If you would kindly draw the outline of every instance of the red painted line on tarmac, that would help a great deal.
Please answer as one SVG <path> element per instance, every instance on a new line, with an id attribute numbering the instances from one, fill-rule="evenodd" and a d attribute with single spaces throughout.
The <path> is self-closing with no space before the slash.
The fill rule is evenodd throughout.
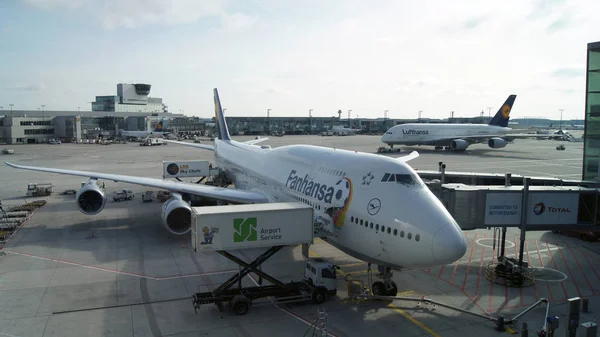
<path id="1" fill-rule="evenodd" d="M 5 241 L 3 245 L 0 245 L 0 250 L 3 250 L 3 248 L 17 233 L 33 216 L 37 211 L 43 207 L 43 206 L 36 208 L 22 223 L 18 226 L 17 227 L 15 231 L 13 231 L 9 238 Z M 50 196 L 48 196 L 44 199 L 42 200 L 46 201 L 46 205 Z"/>
<path id="2" fill-rule="evenodd" d="M 155 280 L 163 280 L 201 276 L 218 275 L 216 274 L 233 273 L 238 272 L 238 270 L 227 270 L 211 272 L 194 274 L 183 275 L 162 277 L 157 277 L 136 273 L 120 271 L 112 269 L 101 267 L 80 263 L 74 262 L 58 259 L 46 257 L 30 254 L 17 252 L 8 250 L 3 250 L 6 252 L 11 254 L 29 257 L 71 265 L 76 266 L 102 271 L 125 275 Z"/>
<path id="3" fill-rule="evenodd" d="M 476 297 L 479 295 L 478 290 L 479 292 L 479 287 L 483 270 L 484 269 L 483 266 L 485 250 L 486 246 L 482 246 L 482 251 L 480 261 L 480 269 L 478 274 L 478 278 L 476 288 L 475 295 Z"/>
<path id="4" fill-rule="evenodd" d="M 547 242 L 545 242 L 545 244 L 547 248 L 549 254 L 552 260 L 554 266 L 557 271 L 558 269 L 558 268 L 553 256 L 552 252 L 549 248 L 549 246 Z M 565 296 L 564 300 L 568 298 L 568 295 L 566 289 L 564 285 L 564 282 L 560 282 L 561 285 L 563 289 Z"/>
<path id="5" fill-rule="evenodd" d="M 592 289 L 592 287 L 586 275 L 577 258 L 571 247 L 567 244 L 566 245 L 567 247 L 571 253 L 575 261 L 583 276 L 590 290 Z"/>
<path id="6" fill-rule="evenodd" d="M 438 278 L 442 279 L 441 278 L 441 274 L 442 275 L 444 269 L 444 265 L 442 265 L 438 274 Z M 451 282 L 450 284 L 452 284 Z"/>
<path id="7" fill-rule="evenodd" d="M 493 304 L 493 294 L 494 282 L 490 282 L 491 286 L 490 287 L 490 299 L 489 308 L 489 312 L 492 312 Z"/>
<path id="8" fill-rule="evenodd" d="M 568 270 L 569 274 L 570 274 L 574 285 L 575 285 L 578 295 L 579 296 L 581 296 L 581 292 L 579 287 L 574 277 L 568 262 L 566 260 L 562 251 L 558 245 L 557 244 L 557 249 L 559 252 Z"/>
<path id="9" fill-rule="evenodd" d="M 472 248 L 467 266 L 461 290 L 464 290 L 466 285 L 466 281 L 468 276 L 468 271 L 469 273 L 470 266 L 476 243 L 475 241 L 477 236 L 477 233 L 474 234 Z M 456 272 L 456 268 L 458 264 L 458 262 L 453 271 Z M 452 280 L 454 277 L 454 273 L 452 275 Z M 487 234 L 484 236 L 487 237 Z"/>
<path id="10" fill-rule="evenodd" d="M 544 265 L 539 248 L 538 242 L 539 241 L 535 240 L 537 253 L 538 253 L 538 259 L 539 257 L 541 267 L 544 267 Z M 551 301 L 553 301 L 553 295 L 550 287 L 549 282 L 545 282 L 549 295 Z"/>
<path id="11" fill-rule="evenodd" d="M 588 265 L 592 270 L 600 282 L 600 276 L 596 271 L 594 267 L 593 267 L 594 265 L 589 259 L 588 255 L 584 253 L 583 253 L 588 263 Z"/>

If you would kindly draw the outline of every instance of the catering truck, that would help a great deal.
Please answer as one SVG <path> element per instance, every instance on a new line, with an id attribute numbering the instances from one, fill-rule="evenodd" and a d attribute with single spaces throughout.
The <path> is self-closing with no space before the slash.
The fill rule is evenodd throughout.
<path id="1" fill-rule="evenodd" d="M 193 295 L 193 305 L 196 312 L 202 304 L 215 303 L 221 312 L 226 303 L 237 316 L 246 314 L 255 300 L 272 296 L 277 303 L 291 303 L 311 300 L 318 304 L 322 303 L 330 296 L 335 296 L 337 292 L 336 283 L 336 272 L 339 268 L 321 259 L 307 259 L 304 263 L 304 274 L 299 281 L 285 283 L 266 273 L 259 266 L 285 246 L 303 244 L 307 245 L 313 242 L 314 235 L 313 224 L 313 208 L 302 203 L 293 202 L 291 203 L 274 203 L 218 206 L 196 207 L 192 208 L 192 247 L 197 252 L 213 250 L 240 266 L 240 271 L 212 291 L 200 292 Z M 268 248 L 265 252 L 249 263 L 227 251 L 253 248 Z M 243 288 L 242 278 L 251 273 L 258 275 L 258 281 L 253 279 L 256 286 Z M 272 284 L 262 285 L 263 279 Z"/>

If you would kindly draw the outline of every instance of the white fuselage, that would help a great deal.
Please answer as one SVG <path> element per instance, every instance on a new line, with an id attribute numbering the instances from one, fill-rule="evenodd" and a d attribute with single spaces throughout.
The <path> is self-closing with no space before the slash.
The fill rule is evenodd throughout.
<path id="1" fill-rule="evenodd" d="M 449 146 L 452 140 L 459 139 L 463 137 L 502 135 L 509 133 L 513 129 L 506 127 L 502 127 L 483 124 L 445 124 L 423 123 L 413 123 L 397 125 L 389 129 L 381 138 L 382 142 L 391 145 L 422 145 Z"/>
<path id="2" fill-rule="evenodd" d="M 236 188 L 260 192 L 267 196 L 270 202 L 299 201 L 312 206 L 317 218 L 332 223 L 337 237 L 330 237 L 327 241 L 349 254 L 362 260 L 399 269 L 431 266 L 454 262 L 465 253 L 466 245 L 465 238 L 456 222 L 437 198 L 428 188 L 410 166 L 397 160 L 377 155 L 305 145 L 296 145 L 267 149 L 237 142 L 215 139 L 215 159 L 217 164 L 235 184 Z M 391 173 L 403 182 L 387 181 Z"/>

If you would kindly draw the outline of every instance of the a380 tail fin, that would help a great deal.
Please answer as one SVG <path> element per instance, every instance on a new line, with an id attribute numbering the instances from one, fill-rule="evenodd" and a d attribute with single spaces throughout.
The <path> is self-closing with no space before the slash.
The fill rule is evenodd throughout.
<path id="1" fill-rule="evenodd" d="M 228 129 L 222 109 L 221 104 L 219 97 L 217 88 L 214 88 L 214 92 L 215 114 L 215 119 L 219 133 L 219 139 L 224 140 L 231 140 Z"/>
<path id="2" fill-rule="evenodd" d="M 489 124 L 490 125 L 494 126 L 507 127 L 510 116 L 510 113 L 516 97 L 514 94 L 509 96 L 492 119 Z"/>
<path id="3" fill-rule="evenodd" d="M 165 127 L 164 122 L 164 120 L 161 120 L 156 126 L 154 130 L 154 132 L 162 132 L 164 127 Z"/>

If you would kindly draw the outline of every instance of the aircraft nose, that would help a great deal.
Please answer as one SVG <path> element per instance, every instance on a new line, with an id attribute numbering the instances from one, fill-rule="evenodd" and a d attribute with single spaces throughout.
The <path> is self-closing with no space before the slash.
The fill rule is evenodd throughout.
<path id="1" fill-rule="evenodd" d="M 445 225 L 439 229 L 434 236 L 433 241 L 433 256 L 436 261 L 441 264 L 446 264 L 454 262 L 462 257 L 466 252 L 466 240 L 463 234 L 457 226 L 453 225 Z"/>

